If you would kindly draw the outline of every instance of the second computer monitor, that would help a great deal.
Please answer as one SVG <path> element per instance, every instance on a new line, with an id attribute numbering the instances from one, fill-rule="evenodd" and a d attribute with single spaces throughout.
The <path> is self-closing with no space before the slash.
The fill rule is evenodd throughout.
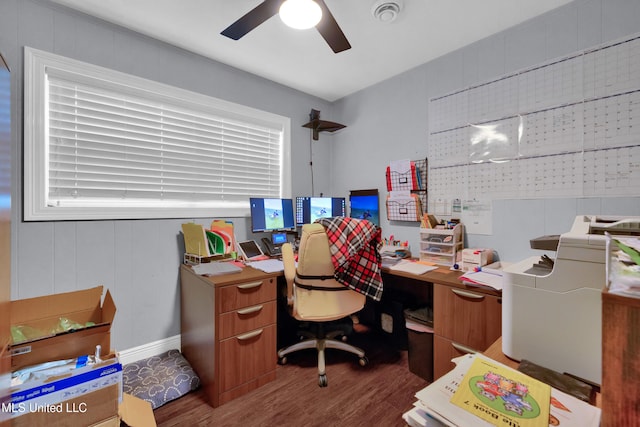
<path id="1" fill-rule="evenodd" d="M 315 222 L 319 218 L 342 216 L 346 216 L 345 197 L 296 197 L 296 222 L 298 226 Z"/>
<path id="2" fill-rule="evenodd" d="M 380 219 L 379 196 L 377 190 L 352 190 L 349 197 L 350 201 L 350 215 L 352 218 L 365 219 L 371 222 L 377 226 L 380 226 Z"/>
<path id="3" fill-rule="evenodd" d="M 269 232 L 279 230 L 295 229 L 294 219 L 293 204 L 292 199 L 266 198 L 250 198 L 252 232 Z"/>

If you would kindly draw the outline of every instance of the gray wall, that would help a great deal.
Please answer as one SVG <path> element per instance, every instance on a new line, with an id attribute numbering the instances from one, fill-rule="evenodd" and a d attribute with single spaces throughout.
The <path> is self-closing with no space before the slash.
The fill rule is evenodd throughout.
<path id="1" fill-rule="evenodd" d="M 578 51 L 640 31 L 640 0 L 576 0 L 568 5 L 451 53 L 336 102 L 334 115 L 349 127 L 336 135 L 334 157 L 334 193 L 348 193 L 349 189 L 378 188 L 381 194 L 381 206 L 383 210 L 386 195 L 385 170 L 389 160 L 425 158 L 427 154 L 428 118 L 428 99 L 460 89 L 567 54 Z M 516 200 L 494 200 L 492 235 L 467 235 L 466 247 L 493 247 L 503 261 L 516 261 L 542 253 L 529 249 L 529 239 L 543 235 L 563 233 L 569 230 L 577 214 L 597 214 L 640 215 L 640 188 L 635 198 L 587 198 Z M 410 242 L 412 249 L 418 250 L 418 223 L 387 222 L 384 212 L 382 222 L 383 234 Z M 352 162 L 355 157 L 363 161 Z"/>
<path id="2" fill-rule="evenodd" d="M 23 46 L 29 46 L 290 117 L 292 121 L 293 196 L 311 193 L 309 131 L 298 126 L 307 121 L 310 108 L 321 109 L 323 118 L 346 124 L 347 128 L 333 135 L 324 134 L 313 145 L 315 194 L 347 195 L 350 189 L 378 188 L 386 196 L 384 172 L 389 160 L 424 157 L 427 152 L 428 98 L 631 33 L 640 32 L 640 2 L 636 0 L 579 0 L 536 19 L 476 43 L 331 104 L 296 91 L 41 0 L 1 0 L 0 5 L 0 49 L 12 69 L 13 184 L 12 233 L 12 300 L 85 288 L 102 284 L 110 289 L 119 308 L 113 328 L 113 347 L 122 350 L 179 334 L 178 267 L 181 261 L 180 220 L 95 221 L 22 223 L 22 74 Z M 494 247 L 502 259 L 515 261 L 531 254 L 528 245 L 529 238 L 566 231 L 578 213 L 640 214 L 640 197 L 629 199 L 614 198 L 525 200 L 501 200 L 494 203 L 493 236 L 468 236 L 468 245 Z M 418 245 L 418 226 L 386 222 L 386 215 L 382 215 L 383 232 Z M 240 239 L 248 237 L 248 218 L 233 218 Z M 205 225 L 211 219 L 198 219 Z"/>
<path id="3" fill-rule="evenodd" d="M 190 53 L 43 0 L 1 0 L 0 5 L 0 51 L 6 57 L 12 72 L 13 205 L 12 210 L 12 300 L 103 285 L 111 291 L 118 309 L 112 332 L 112 345 L 120 351 L 179 334 L 179 266 L 182 260 L 183 244 L 179 232 L 183 219 L 114 221 L 22 222 L 22 141 L 23 47 L 28 46 L 146 78 L 289 117 L 292 121 L 293 195 L 311 194 L 311 177 L 309 169 L 309 130 L 300 126 L 308 121 L 311 108 L 320 109 L 324 119 L 332 120 L 331 105 L 325 101 Z M 332 136 L 325 135 L 313 146 L 316 192 L 330 193 L 329 162 L 332 156 Z M 239 240 L 250 235 L 248 218 L 233 218 Z M 209 219 L 195 219 L 206 226 L 215 215 L 213 211 Z"/>

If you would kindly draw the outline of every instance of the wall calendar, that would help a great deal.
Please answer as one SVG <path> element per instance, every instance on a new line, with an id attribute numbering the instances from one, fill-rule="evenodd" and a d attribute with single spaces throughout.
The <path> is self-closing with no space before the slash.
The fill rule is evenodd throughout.
<path id="1" fill-rule="evenodd" d="M 456 197 L 491 199 L 504 199 L 618 196 L 637 195 L 640 187 L 640 33 L 626 38 L 582 51 L 429 100 L 428 156 L 430 165 L 429 199 L 434 201 Z"/>

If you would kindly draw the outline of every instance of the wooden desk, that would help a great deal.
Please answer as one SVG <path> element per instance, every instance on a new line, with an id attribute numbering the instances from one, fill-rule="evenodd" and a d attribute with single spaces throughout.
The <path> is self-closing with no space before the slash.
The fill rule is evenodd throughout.
<path id="1" fill-rule="evenodd" d="M 181 284 L 181 334 L 182 352 L 198 375 L 211 405 L 216 407 L 248 392 L 276 378 L 277 359 L 276 354 L 277 331 L 276 324 L 277 305 L 276 300 L 277 278 L 282 273 L 266 273 L 250 267 L 243 268 L 243 272 L 209 277 L 196 275 L 189 266 L 182 265 L 180 270 Z"/>
<path id="2" fill-rule="evenodd" d="M 506 356 L 502 351 L 502 338 L 500 337 L 483 352 L 484 355 L 494 360 L 514 369 L 518 368 L 520 363 L 517 361 Z"/>
<path id="3" fill-rule="evenodd" d="M 183 265 L 180 270 L 181 282 L 181 330 L 182 352 L 200 378 L 211 406 L 217 407 L 276 378 L 278 335 L 277 279 L 282 273 L 265 273 L 247 266 L 239 273 L 209 277 L 197 276 L 189 266 Z M 396 292 L 416 293 L 433 306 L 434 320 L 434 348 L 433 359 L 428 354 L 425 363 L 434 363 L 434 377 L 438 378 L 453 368 L 452 358 L 473 351 L 483 351 L 501 335 L 501 292 L 468 286 L 458 280 L 461 273 L 443 267 L 420 276 L 384 269 L 385 295 L 392 295 Z"/>
<path id="4" fill-rule="evenodd" d="M 489 288 L 469 286 L 460 281 L 461 272 L 441 267 L 419 276 L 383 268 L 385 294 L 393 293 L 394 289 L 411 293 L 419 298 L 421 303 L 431 304 L 433 309 L 434 349 L 433 355 L 434 380 L 445 374 L 455 367 L 451 359 L 470 352 L 482 352 L 501 336 L 502 319 L 501 292 Z"/>

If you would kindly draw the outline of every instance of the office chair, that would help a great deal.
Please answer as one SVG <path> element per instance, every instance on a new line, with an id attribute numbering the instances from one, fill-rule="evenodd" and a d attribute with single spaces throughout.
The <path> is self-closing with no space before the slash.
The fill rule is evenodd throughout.
<path id="1" fill-rule="evenodd" d="M 282 251 L 284 273 L 287 283 L 287 301 L 291 315 L 297 320 L 310 323 L 315 332 L 299 331 L 308 338 L 280 350 L 277 352 L 280 364 L 286 364 L 286 355 L 302 349 L 316 348 L 318 353 L 318 385 L 324 388 L 328 383 L 325 368 L 325 349 L 330 348 L 348 351 L 358 356 L 360 365 L 365 366 L 368 362 L 364 350 L 337 339 L 339 337 L 346 338 L 347 333 L 353 328 L 349 316 L 359 311 L 364 307 L 366 296 L 350 289 L 334 279 L 334 272 L 328 239 L 323 226 L 317 223 L 303 225 L 298 255 L 298 264 L 296 269 L 293 250 L 290 244 L 283 244 Z M 345 327 L 335 320 L 346 318 L 348 322 Z"/>

